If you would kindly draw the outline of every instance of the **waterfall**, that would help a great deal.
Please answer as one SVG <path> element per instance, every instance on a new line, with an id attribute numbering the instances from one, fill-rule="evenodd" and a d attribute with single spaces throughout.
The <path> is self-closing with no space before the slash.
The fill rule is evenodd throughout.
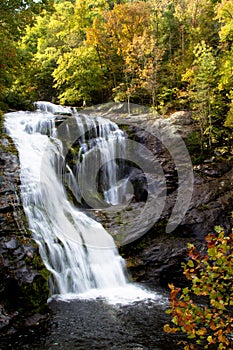
<path id="1" fill-rule="evenodd" d="M 121 172 L 124 166 L 119 166 L 116 160 L 117 152 L 119 153 L 119 146 L 121 156 L 124 160 L 125 150 L 125 142 L 126 138 L 124 133 L 120 130 L 116 124 L 110 121 L 100 117 L 93 118 L 86 115 L 81 115 L 75 114 L 78 134 L 81 135 L 79 142 L 80 147 L 75 169 L 73 173 L 79 173 L 79 176 L 85 177 L 88 171 L 87 169 L 88 165 L 88 154 L 94 150 L 95 154 L 99 152 L 100 157 L 99 162 L 104 165 L 104 167 L 99 175 L 99 183 L 102 187 L 102 191 L 104 199 L 109 204 L 114 205 L 123 204 L 128 181 L 127 177 L 122 179 Z M 116 142 L 118 146 L 116 151 Z"/>
<path id="2" fill-rule="evenodd" d="M 104 195 L 109 203 L 115 204 L 122 200 L 122 189 L 125 184 L 118 184 L 117 171 L 118 165 L 108 160 L 114 158 L 114 147 L 105 148 L 107 140 L 112 139 L 112 146 L 116 139 L 123 143 L 124 135 L 114 123 L 104 121 L 100 118 L 82 117 L 72 110 L 48 103 L 37 103 L 38 110 L 34 112 L 14 112 L 5 114 L 5 128 L 14 141 L 19 154 L 21 173 L 21 196 L 24 208 L 32 234 L 39 247 L 40 253 L 46 267 L 51 273 L 51 293 L 65 295 L 70 293 L 79 294 L 92 290 L 101 290 L 111 288 L 124 288 L 129 286 L 125 273 L 125 263 L 118 253 L 113 239 L 101 225 L 72 204 L 68 199 L 66 191 L 57 167 L 64 163 L 65 144 L 59 137 L 56 125 L 56 119 L 58 115 L 65 114 L 69 115 L 74 114 L 71 119 L 74 119 L 81 136 L 78 141 L 80 147 L 75 166 L 77 171 L 81 163 L 81 171 L 85 171 L 85 157 L 92 148 L 99 144 L 103 154 L 103 161 L 108 163 L 103 174 L 107 184 Z M 78 192 L 75 170 L 67 166 L 72 190 Z M 81 128 L 86 124 L 92 124 L 92 137 L 87 138 L 86 132 L 80 133 Z M 68 135 L 74 129 L 67 127 Z M 140 294 L 137 290 L 136 295 Z"/>

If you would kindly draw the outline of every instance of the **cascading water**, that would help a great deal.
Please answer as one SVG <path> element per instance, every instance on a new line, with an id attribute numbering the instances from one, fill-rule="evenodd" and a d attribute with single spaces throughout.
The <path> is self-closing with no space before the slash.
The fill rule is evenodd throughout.
<path id="1" fill-rule="evenodd" d="M 126 138 L 124 133 L 120 130 L 116 124 L 110 121 L 100 117 L 93 118 L 86 115 L 82 115 L 74 114 L 77 125 L 77 134 L 80 135 L 79 140 L 79 153 L 77 159 L 76 166 L 74 170 L 75 176 L 78 172 L 80 177 L 85 177 L 87 173 L 88 154 L 95 149 L 95 152 L 99 152 L 100 156 L 100 163 L 105 165 L 100 175 L 99 183 L 102 187 L 103 196 L 105 201 L 110 204 L 113 205 L 123 204 L 125 198 L 124 197 L 126 192 L 128 179 L 122 177 L 120 173 L 122 166 L 120 168 L 116 160 L 116 142 L 118 145 L 118 153 L 120 148 L 121 159 L 124 159 L 125 151 L 125 142 Z"/>
<path id="2" fill-rule="evenodd" d="M 57 159 L 64 159 L 64 145 L 58 136 L 55 124 L 56 115 L 72 111 L 52 104 L 39 103 L 40 111 L 32 112 L 16 112 L 6 114 L 5 123 L 7 131 L 13 139 L 18 149 L 21 168 L 21 195 L 25 212 L 34 238 L 39 246 L 41 256 L 47 268 L 51 273 L 51 294 L 61 294 L 74 293 L 75 295 L 89 291 L 110 288 L 128 288 L 129 284 L 125 275 L 124 261 L 119 255 L 112 238 L 101 225 L 73 206 L 69 201 L 63 184 L 57 170 Z M 83 132 L 81 140 L 80 155 L 86 152 L 97 143 L 101 145 L 100 149 L 104 149 L 106 139 L 114 136 L 124 138 L 118 128 L 111 123 L 107 124 L 101 123 L 101 118 L 94 121 L 87 117 L 85 123 L 94 123 L 95 134 L 88 143 Z M 111 194 L 111 187 L 117 187 L 117 177 L 111 173 L 108 177 L 115 182 L 109 184 L 107 196 L 110 203 L 117 203 L 120 199 L 116 191 Z M 80 129 L 83 125 L 81 117 L 75 115 L 76 123 Z M 73 184 L 77 187 L 75 174 L 68 168 Z M 141 292 L 133 290 L 134 296 L 138 296 Z M 109 172 L 116 172 L 116 168 L 108 168 Z M 105 153 L 104 160 L 108 159 Z M 86 171 L 84 165 L 82 171 Z M 112 158 L 115 154 L 110 154 Z M 109 152 L 113 152 L 113 148 Z"/>
<path id="3" fill-rule="evenodd" d="M 97 118 L 95 122 L 96 123 L 94 130 L 96 130 L 94 137 L 89 144 L 90 149 L 92 149 L 96 143 L 98 149 L 102 149 L 101 156 L 101 162 L 106 165 L 106 169 L 103 176 L 101 183 L 105 184 L 106 188 L 103 192 L 105 201 L 113 205 L 121 204 L 123 200 L 124 188 L 120 192 L 120 185 L 117 178 L 118 172 L 118 166 L 115 160 L 115 145 L 116 139 L 121 146 L 121 150 L 122 158 L 124 158 L 125 148 L 125 138 L 121 130 L 115 124 L 110 122 L 106 123 L 106 120 L 101 118 Z M 85 170 L 85 157 L 84 159 L 82 170 L 84 176 Z M 98 125 L 98 130 L 96 127 Z"/>

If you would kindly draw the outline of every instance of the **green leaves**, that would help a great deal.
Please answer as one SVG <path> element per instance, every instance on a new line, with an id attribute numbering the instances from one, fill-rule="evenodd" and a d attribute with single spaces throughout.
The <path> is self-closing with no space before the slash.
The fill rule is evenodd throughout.
<path id="1" fill-rule="evenodd" d="M 26 25 L 30 23 L 33 19 L 33 14 L 38 13 L 45 5 L 49 1 L 44 1 L 38 0 L 40 1 L 27 0 L 21 1 L 23 0 L 1 0 L 0 5 L 0 27 L 3 32 L 8 35 L 11 39 L 19 36 Z"/>
<path id="2" fill-rule="evenodd" d="M 101 90 L 101 85 L 103 77 L 103 71 L 99 64 L 98 59 L 96 52 L 92 47 L 81 47 L 73 49 L 72 51 L 66 53 L 59 57 L 58 62 L 58 67 L 54 70 L 53 75 L 56 83 L 55 87 L 59 87 L 61 92 L 59 96 L 61 103 L 67 103 L 74 104 L 81 100 L 90 101 L 94 93 L 98 93 L 99 90 Z"/>
<path id="3" fill-rule="evenodd" d="M 193 52 L 195 58 L 192 65 L 192 69 L 188 69 L 183 76 L 183 80 L 188 82 L 189 85 L 188 88 L 190 99 L 195 116 L 199 123 L 201 133 L 201 137 L 202 149 L 204 146 L 205 139 L 207 139 L 207 144 L 210 149 L 212 145 L 213 135 L 213 115 L 215 114 L 214 107 L 217 74 L 216 76 L 216 60 L 212 48 L 210 47 L 203 40 L 198 44 L 196 45 Z"/>
<path id="4" fill-rule="evenodd" d="M 48 1 L 42 1 L 40 0 L 36 2 L 32 0 L 0 0 L 0 40 L 1 44 L 0 53 L 0 100 L 3 99 L 7 89 L 11 88 L 21 69 L 23 58 L 21 54 L 21 50 L 16 43 L 25 31 L 26 25 L 29 25 L 33 22 L 35 14 L 39 13 Z"/>

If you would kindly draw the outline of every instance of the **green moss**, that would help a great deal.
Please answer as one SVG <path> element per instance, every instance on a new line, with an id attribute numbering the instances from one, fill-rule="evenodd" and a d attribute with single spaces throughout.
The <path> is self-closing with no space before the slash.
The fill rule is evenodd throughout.
<path id="1" fill-rule="evenodd" d="M 0 140 L 1 146 L 1 151 L 4 153 L 10 153 L 16 156 L 18 156 L 18 153 L 14 143 L 10 136 L 6 134 L 1 132 L 1 140 Z M 7 140 L 7 142 L 1 142 L 3 139 Z"/>
<path id="2" fill-rule="evenodd" d="M 2 111 L 0 109 L 0 133 L 2 134 L 3 125 L 4 121 L 4 115 Z"/>
<path id="3" fill-rule="evenodd" d="M 25 315 L 33 313 L 44 313 L 47 309 L 47 300 L 49 295 L 48 280 L 48 274 L 44 268 L 34 279 L 35 280 L 31 283 L 24 284 L 19 287 L 18 310 Z"/>
<path id="4" fill-rule="evenodd" d="M 199 205 L 197 209 L 201 211 L 204 211 L 209 209 L 209 205 L 207 204 L 203 204 Z"/>
<path id="5" fill-rule="evenodd" d="M 43 313 L 47 307 L 47 300 L 50 294 L 48 284 L 50 273 L 45 267 L 39 254 L 38 248 L 35 242 L 31 238 L 27 238 L 20 236 L 16 236 L 19 242 L 21 247 L 26 247 L 30 246 L 34 250 L 31 257 L 26 254 L 18 261 L 18 255 L 14 255 L 14 250 L 7 250 L 7 258 L 10 263 L 10 267 L 8 273 L 8 281 L 6 281 L 5 294 L 6 292 L 5 298 L 9 309 L 12 310 L 16 309 L 23 315 L 29 315 L 33 313 Z M 21 268 L 25 269 L 25 274 L 27 270 L 30 277 L 34 275 L 34 279 L 31 283 L 26 280 L 21 280 L 17 275 Z"/>

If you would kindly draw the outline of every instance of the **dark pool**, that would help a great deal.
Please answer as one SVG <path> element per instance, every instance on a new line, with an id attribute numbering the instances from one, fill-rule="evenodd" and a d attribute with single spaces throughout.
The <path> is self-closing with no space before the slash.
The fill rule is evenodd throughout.
<path id="1" fill-rule="evenodd" d="M 21 349 L 40 350 L 90 350 L 94 349 L 115 350 L 174 350 L 183 348 L 177 345 L 180 338 L 176 335 L 168 335 L 163 332 L 163 326 L 168 320 L 168 316 L 165 312 L 167 305 L 162 303 L 149 301 L 136 302 L 130 305 L 110 305 L 105 300 L 73 300 L 69 302 L 54 300 L 50 303 L 52 317 L 45 329 L 35 329 L 23 334 L 16 335 L 2 339 L 0 350 L 12 349 L 13 350 Z"/>

